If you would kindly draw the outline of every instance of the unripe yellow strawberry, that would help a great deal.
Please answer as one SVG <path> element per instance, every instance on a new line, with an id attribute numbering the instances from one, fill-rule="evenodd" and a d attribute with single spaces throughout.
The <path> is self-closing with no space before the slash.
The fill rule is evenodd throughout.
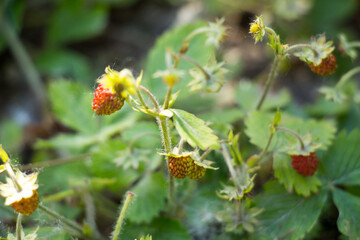
<path id="1" fill-rule="evenodd" d="M 168 164 L 169 170 L 172 175 L 177 178 L 184 178 L 187 176 L 189 163 L 190 163 L 191 159 L 189 156 L 179 156 L 171 155 L 168 160 Z"/>
<path id="2" fill-rule="evenodd" d="M 205 175 L 206 171 L 206 168 L 203 167 L 196 164 L 194 160 L 193 159 L 190 163 L 189 161 L 188 172 L 188 176 L 190 179 L 194 179 L 197 180 L 201 178 Z"/>

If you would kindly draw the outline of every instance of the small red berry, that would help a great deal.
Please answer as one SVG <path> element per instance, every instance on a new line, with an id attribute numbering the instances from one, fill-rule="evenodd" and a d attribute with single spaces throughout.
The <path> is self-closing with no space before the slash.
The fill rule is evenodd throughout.
<path id="1" fill-rule="evenodd" d="M 316 172 L 318 165 L 318 159 L 315 152 L 312 152 L 308 155 L 291 155 L 292 161 L 292 165 L 295 170 L 301 175 L 306 176 L 312 176 Z"/>
<path id="2" fill-rule="evenodd" d="M 109 89 L 103 87 L 103 84 L 99 84 L 95 91 L 95 94 L 92 105 L 93 111 L 94 111 L 99 115 L 109 115 L 121 109 L 124 104 L 124 98 L 121 97 L 118 93 L 114 92 L 113 92 Z"/>
<path id="3" fill-rule="evenodd" d="M 37 190 L 33 190 L 33 195 L 27 198 L 25 198 L 25 197 L 18 201 L 11 204 L 11 206 L 15 211 L 24 215 L 27 216 L 31 215 L 37 208 L 39 203 L 39 196 Z"/>
<path id="4" fill-rule="evenodd" d="M 337 67 L 337 63 L 336 58 L 331 52 L 326 58 L 322 60 L 322 62 L 318 65 L 315 66 L 313 63 L 309 63 L 308 65 L 313 72 L 319 75 L 324 76 L 329 75 L 334 73 Z"/>

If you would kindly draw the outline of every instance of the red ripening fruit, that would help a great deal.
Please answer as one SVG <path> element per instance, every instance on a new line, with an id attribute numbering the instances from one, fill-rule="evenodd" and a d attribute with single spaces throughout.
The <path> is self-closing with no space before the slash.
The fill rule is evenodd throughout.
<path id="1" fill-rule="evenodd" d="M 318 165 L 318 159 L 315 152 L 312 152 L 308 155 L 291 155 L 292 161 L 292 165 L 295 170 L 301 175 L 306 176 L 312 176 L 316 172 Z"/>
<path id="2" fill-rule="evenodd" d="M 109 115 L 121 109 L 124 104 L 124 98 L 123 98 L 118 94 L 111 91 L 107 88 L 103 88 L 103 84 L 99 84 L 95 91 L 95 94 L 92 105 L 93 111 L 94 111 L 99 115 Z"/>
<path id="3" fill-rule="evenodd" d="M 336 57 L 331 53 L 323 60 L 322 61 L 319 65 L 315 66 L 313 63 L 309 63 L 308 65 L 313 72 L 319 75 L 324 76 L 334 73 L 337 67 Z"/>
<path id="4" fill-rule="evenodd" d="M 186 157 L 169 157 L 168 162 L 168 166 L 171 173 L 175 178 L 184 178 L 187 176 L 188 172 L 188 164 L 190 160 L 190 157 L 184 156 Z"/>
<path id="5" fill-rule="evenodd" d="M 20 200 L 11 204 L 12 208 L 19 213 L 24 214 L 22 215 L 28 216 L 32 214 L 36 209 L 38 207 L 39 201 L 39 196 L 37 190 L 33 190 L 33 194 L 31 197 L 27 198 L 23 198 Z"/>

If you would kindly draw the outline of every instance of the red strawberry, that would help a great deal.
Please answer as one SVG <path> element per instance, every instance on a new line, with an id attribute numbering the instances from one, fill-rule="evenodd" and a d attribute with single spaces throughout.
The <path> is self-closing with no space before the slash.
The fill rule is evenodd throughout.
<path id="1" fill-rule="evenodd" d="M 103 84 L 99 84 L 95 91 L 95 96 L 93 100 L 92 106 L 93 110 L 94 111 L 99 115 L 109 115 L 121 109 L 124 104 L 124 98 L 122 98 L 118 93 L 114 92 L 113 92 L 109 89 L 103 87 Z"/>
<path id="2" fill-rule="evenodd" d="M 170 156 L 168 160 L 168 166 L 171 173 L 174 177 L 179 178 L 185 178 L 188 173 L 188 166 L 191 159 L 189 156 L 182 156 L 180 157 Z"/>
<path id="3" fill-rule="evenodd" d="M 318 165 L 318 159 L 315 152 L 312 152 L 308 155 L 291 155 L 292 161 L 292 165 L 295 170 L 301 175 L 306 176 L 312 176 L 316 172 Z"/>
<path id="4" fill-rule="evenodd" d="M 319 75 L 324 76 L 332 74 L 336 70 L 337 66 L 336 58 L 331 52 L 326 58 L 322 60 L 322 62 L 318 65 L 316 67 L 313 63 L 309 63 L 308 65 L 312 71 Z"/>
<path id="5" fill-rule="evenodd" d="M 19 213 L 24 214 L 22 215 L 28 216 L 32 214 L 36 209 L 39 203 L 39 196 L 37 190 L 33 190 L 33 195 L 27 198 L 23 198 L 20 200 L 11 204 L 12 208 Z"/>

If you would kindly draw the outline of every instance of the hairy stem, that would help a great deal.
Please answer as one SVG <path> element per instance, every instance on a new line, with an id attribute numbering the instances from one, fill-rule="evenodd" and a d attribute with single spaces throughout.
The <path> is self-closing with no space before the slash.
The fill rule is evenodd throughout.
<path id="1" fill-rule="evenodd" d="M 87 159 L 92 155 L 90 154 L 83 154 L 81 155 L 63 158 L 60 158 L 48 161 L 43 162 L 35 163 L 30 164 L 21 166 L 20 169 L 23 171 L 39 168 L 48 167 L 50 167 L 64 164 L 69 163 L 86 160 Z"/>
<path id="2" fill-rule="evenodd" d="M 305 149 L 305 145 L 302 139 L 299 134 L 292 130 L 284 127 L 276 127 L 276 130 L 280 131 L 284 131 L 289 133 L 296 137 L 298 140 L 300 144 L 301 148 L 301 150 L 304 150 Z"/>
<path id="3" fill-rule="evenodd" d="M 360 67 L 356 67 L 352 69 L 342 76 L 338 83 L 336 84 L 335 88 L 340 88 L 352 77 L 356 74 L 360 72 Z"/>
<path id="4" fill-rule="evenodd" d="M 121 229 L 123 225 L 127 210 L 128 210 L 130 204 L 134 197 L 134 193 L 130 192 L 128 192 L 124 203 L 119 216 L 113 233 L 112 240 L 116 240 L 120 239 L 119 236 Z"/>
<path id="5" fill-rule="evenodd" d="M 169 104 L 172 92 L 172 87 L 169 87 L 167 93 L 166 97 L 164 101 L 163 108 L 164 110 L 169 108 Z"/>
<path id="6" fill-rule="evenodd" d="M 256 110 L 260 110 L 263 103 L 267 95 L 274 80 L 277 70 L 277 68 L 281 58 L 280 56 L 276 55 L 274 59 L 274 60 L 270 73 L 269 73 L 267 81 L 265 85 L 265 88 L 259 101 L 257 105 Z"/>
<path id="7" fill-rule="evenodd" d="M 158 123 L 162 133 L 162 139 L 166 154 L 171 152 L 171 141 L 170 134 L 167 121 L 168 121 L 166 117 L 160 116 L 158 118 Z M 169 192 L 168 199 L 169 197 L 168 208 L 171 210 L 174 202 L 174 180 L 169 170 Z"/>
<path id="8" fill-rule="evenodd" d="M 351 42 L 347 45 L 350 47 L 359 47 L 360 49 L 360 41 L 353 41 L 355 42 Z"/>
<path id="9" fill-rule="evenodd" d="M 8 160 L 8 162 L 5 163 L 5 167 L 6 171 L 11 179 L 17 191 L 17 192 L 21 192 L 22 191 L 22 187 L 19 183 L 16 177 L 16 175 L 13 170 L 11 165 Z"/>
<path id="10" fill-rule="evenodd" d="M 299 50 L 305 48 L 309 48 L 314 54 L 316 57 L 318 54 L 318 52 L 311 45 L 306 43 L 302 43 L 300 44 L 295 44 L 290 46 L 286 49 L 284 53 L 286 54 L 292 52 L 290 51 Z"/>
<path id="11" fill-rule="evenodd" d="M 240 192 L 241 190 L 241 189 L 238 183 L 238 176 L 232 163 L 230 155 L 226 146 L 223 142 L 221 145 L 221 151 L 224 157 L 225 161 L 226 164 L 228 168 L 232 179 L 236 187 Z"/>
<path id="12" fill-rule="evenodd" d="M 183 54 L 180 54 L 179 56 L 186 61 L 187 61 L 195 66 L 203 73 L 207 80 L 209 80 L 211 77 L 203 67 L 195 60 Z"/>
<path id="13" fill-rule="evenodd" d="M 258 162 L 260 162 L 263 158 L 267 152 L 272 140 L 274 133 L 271 132 L 265 147 L 261 153 L 259 157 Z"/>
<path id="14" fill-rule="evenodd" d="M 47 207 L 40 203 L 38 207 L 38 209 L 42 210 L 45 213 L 49 216 L 53 218 L 57 221 L 59 221 L 63 224 L 64 228 L 68 233 L 76 235 L 76 236 L 84 238 L 83 229 L 80 225 L 73 221 L 62 216 L 56 212 Z"/>
<path id="15" fill-rule="evenodd" d="M 19 240 L 23 240 L 22 229 L 22 223 L 21 225 L 22 218 L 22 214 L 19 213 L 17 217 L 16 228 L 16 239 Z"/>
<path id="16" fill-rule="evenodd" d="M 160 106 L 154 95 L 146 88 L 140 85 L 139 87 L 140 89 L 141 90 L 148 95 L 150 99 L 153 103 L 156 108 L 157 111 L 160 112 Z"/>

